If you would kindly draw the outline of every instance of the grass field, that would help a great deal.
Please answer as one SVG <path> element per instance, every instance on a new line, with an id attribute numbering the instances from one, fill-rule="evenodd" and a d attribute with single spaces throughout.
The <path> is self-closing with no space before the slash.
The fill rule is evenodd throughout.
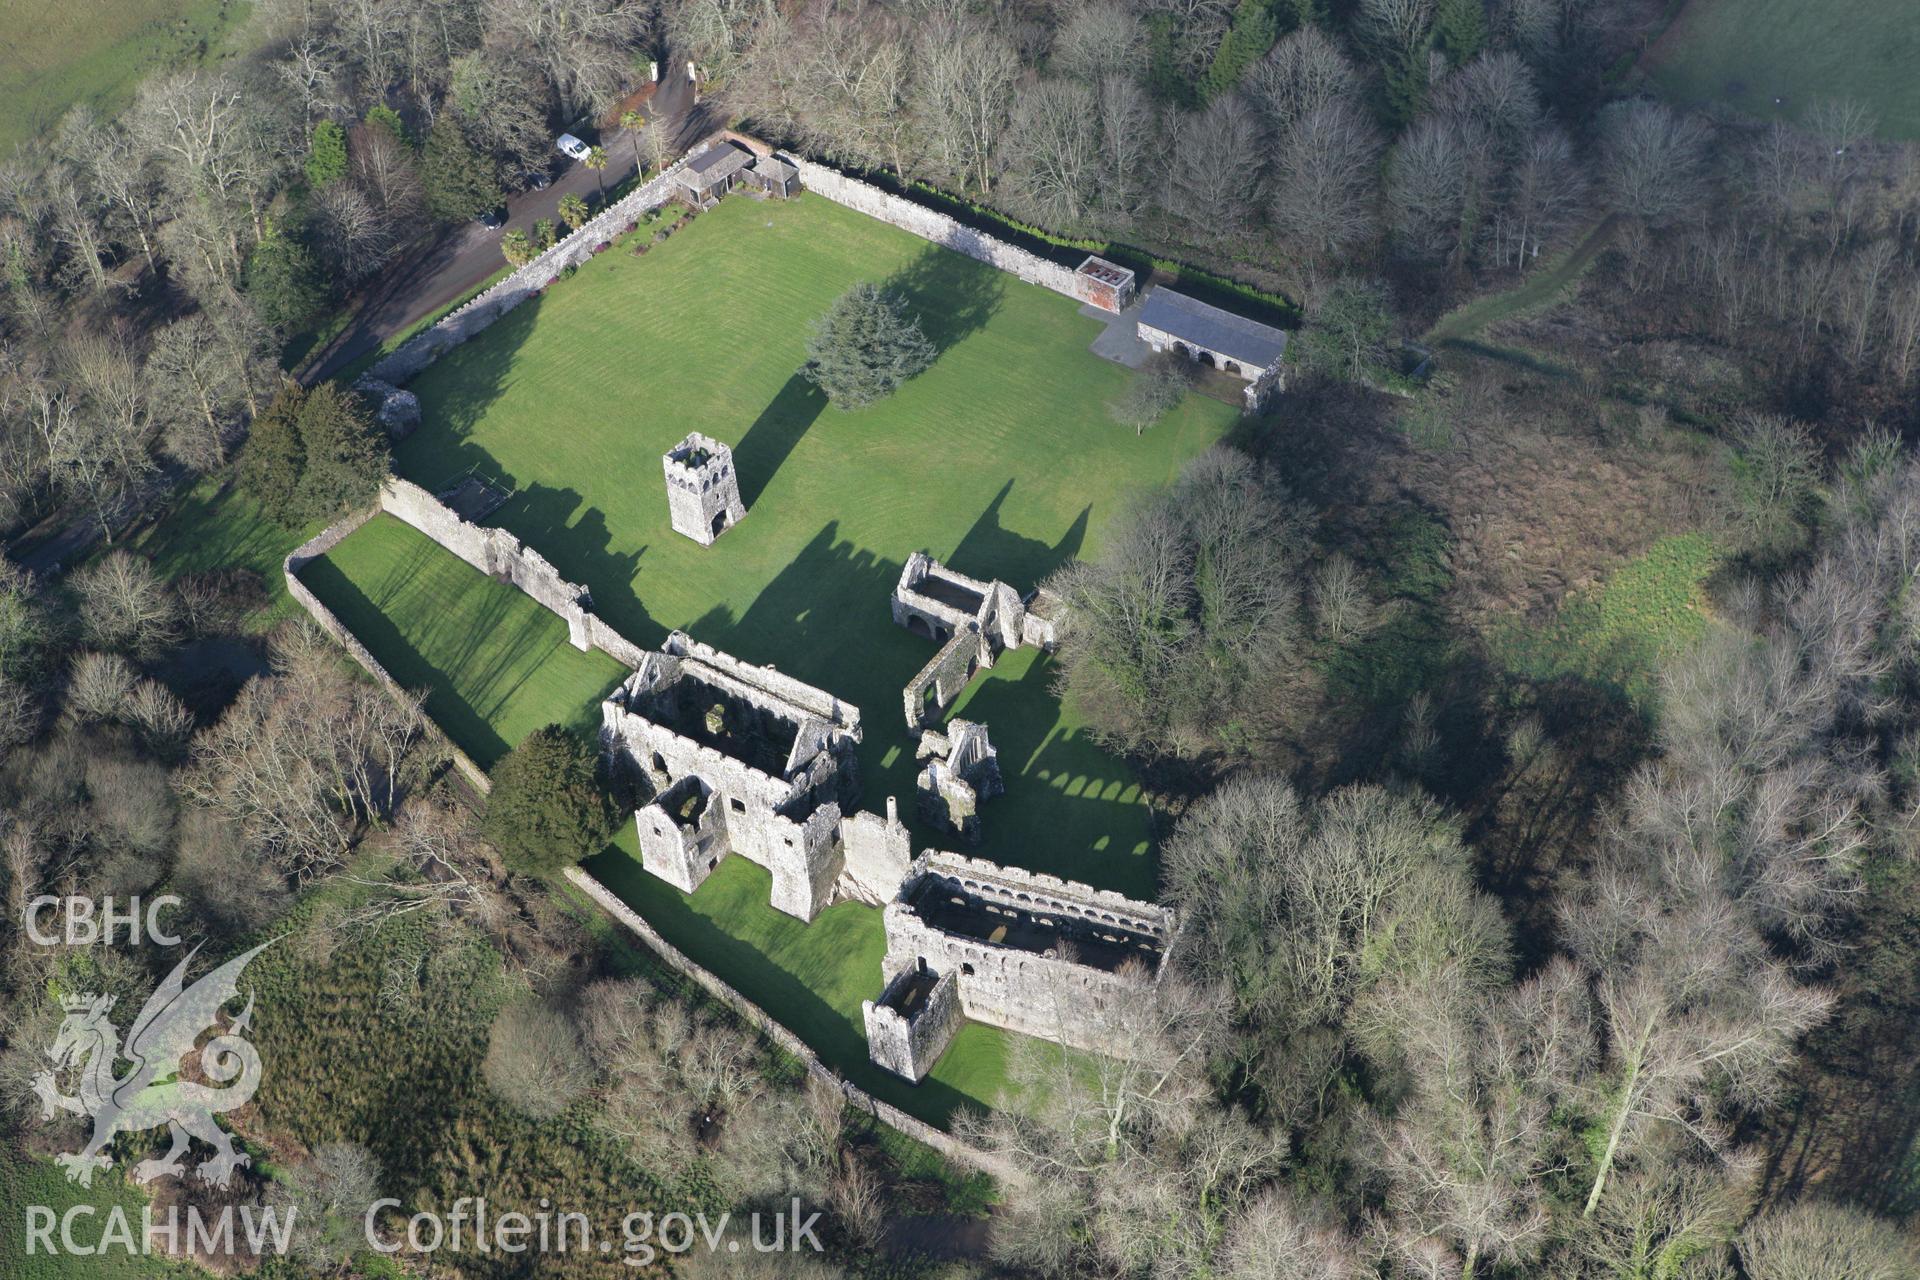
<path id="1" fill-rule="evenodd" d="M 1604 584 L 1566 599 L 1553 621 L 1539 628 L 1515 622 L 1493 642 L 1506 667 L 1535 679 L 1567 674 L 1614 686 L 1644 708 L 1656 694 L 1659 665 L 1697 641 L 1708 627 L 1705 582 L 1721 562 L 1722 552 L 1703 534 L 1685 534 L 1662 539 L 1644 554 L 1620 567 Z"/>
<path id="2" fill-rule="evenodd" d="M 1913 69 L 1920 60 L 1920 25 L 1911 6 L 1895 0 L 1687 0 L 1675 20 L 1642 60 L 1641 68 L 1659 91 L 1686 104 L 1720 101 L 1757 117 L 1797 119 L 1822 100 L 1846 98 L 1866 104 L 1878 115 L 1883 138 L 1920 138 L 1920 78 Z"/>
<path id="3" fill-rule="evenodd" d="M 149 1202 L 144 1194 L 124 1181 L 118 1169 L 97 1177 L 91 1189 L 71 1184 L 52 1161 L 0 1146 L 0 1275 L 9 1280 L 154 1280 L 205 1275 L 199 1269 L 159 1257 L 130 1254 L 117 1245 L 97 1256 L 80 1256 L 63 1252 L 50 1255 L 38 1249 L 30 1257 L 25 1236 L 29 1206 L 45 1207 L 58 1216 L 79 1205 L 92 1206 L 94 1214 L 76 1216 L 73 1222 L 74 1243 L 89 1246 L 102 1242 L 108 1215 L 115 1206 L 122 1211 L 138 1248 L 143 1226 L 142 1210 Z M 52 1239 L 61 1240 L 57 1224 Z"/>
<path id="4" fill-rule="evenodd" d="M 868 798 L 911 795 L 916 761 L 900 712 L 900 689 L 933 653 L 930 645 L 890 624 L 887 597 L 908 554 L 922 548 L 967 572 L 1027 587 L 1069 556 L 1094 552 L 1102 525 L 1130 492 L 1160 488 L 1233 422 L 1229 407 L 1198 397 L 1140 438 L 1108 421 L 1104 403 L 1125 388 L 1126 372 L 1086 352 L 1099 327 L 1071 302 L 813 196 L 786 205 L 729 200 L 639 259 L 616 246 L 415 379 L 425 421 L 397 451 L 397 470 L 431 489 L 473 466 L 517 490 L 494 517 L 591 590 L 598 611 L 637 643 L 655 645 L 673 628 L 831 691 L 861 707 L 866 728 L 860 763 Z M 1131 892 L 1150 893 L 1154 882 L 1145 807 L 1120 764 L 1091 744 L 1050 695 L 1047 664 L 1016 659 L 974 692 L 1008 772 L 1009 798 L 985 810 L 986 856 Z M 832 410 L 799 374 L 810 322 L 860 278 L 884 280 L 908 295 L 942 353 L 935 366 L 887 401 L 854 414 Z M 749 515 L 710 549 L 670 531 L 659 457 L 691 428 L 732 443 Z M 1044 822 L 1025 820 L 1014 796 L 1035 779 L 1051 792 Z"/>
<path id="5" fill-rule="evenodd" d="M 224 37 L 251 9 L 246 0 L 86 0 L 81 4 L 56 0 L 11 0 L 1 9 L 7 38 L 0 45 L 0 157 L 54 124 L 70 107 L 85 102 L 109 116 L 125 105 L 140 78 L 161 66 L 209 62 L 220 54 Z"/>
<path id="6" fill-rule="evenodd" d="M 860 706 L 866 731 L 859 759 L 869 807 L 894 794 L 911 814 L 915 754 L 900 711 L 900 690 L 933 649 L 890 623 L 887 598 L 907 555 L 922 548 L 966 571 L 1027 587 L 1069 556 L 1096 551 L 1100 529 L 1129 493 L 1162 487 L 1234 422 L 1229 407 L 1197 396 L 1141 438 L 1109 422 L 1104 407 L 1128 376 L 1085 350 L 1100 328 L 1070 302 L 815 197 L 785 204 L 730 200 L 639 258 L 618 246 L 446 357 L 414 382 L 426 417 L 396 454 L 397 470 L 431 489 L 472 466 L 513 486 L 516 497 L 493 516 L 592 591 L 597 610 L 638 643 L 652 646 L 677 627 L 753 662 L 771 662 Z M 970 1027 L 918 1091 L 881 1078 L 867 1066 L 858 1003 L 879 990 L 882 941 L 878 911 L 847 904 L 806 927 L 768 907 L 765 872 L 734 858 L 690 898 L 643 875 L 626 838 L 590 865 L 675 943 L 761 1003 L 845 1071 L 921 1114 L 943 1119 L 962 1098 L 992 1101 L 1002 1084 L 1010 1036 Z M 483 577 L 442 551 L 433 556 L 377 520 L 306 571 L 313 586 L 402 681 L 434 685 L 436 719 L 482 759 L 534 723 L 589 714 L 603 687 L 594 671 L 547 675 L 545 659 L 573 661 L 557 619 L 549 632 L 514 614 Z M 986 808 L 983 856 L 1145 896 L 1156 884 L 1148 806 L 1124 765 L 1094 745 L 1052 695 L 1050 663 L 1023 651 L 977 680 L 955 711 L 989 723 L 1009 788 Z M 859 279 L 881 280 L 910 298 L 942 356 L 889 401 L 851 415 L 831 410 L 798 374 L 810 321 Z M 659 456 L 692 428 L 732 441 L 749 516 L 710 550 L 674 534 L 668 525 Z"/>
<path id="7" fill-rule="evenodd" d="M 430 688 L 427 712 L 455 743 L 488 769 L 526 735 L 555 720 L 591 734 L 599 723 L 598 703 L 627 672 L 599 650 L 582 652 L 570 646 L 565 623 L 516 588 L 490 579 L 399 520 L 382 514 L 302 571 L 302 580 L 369 647 L 403 688 Z"/>

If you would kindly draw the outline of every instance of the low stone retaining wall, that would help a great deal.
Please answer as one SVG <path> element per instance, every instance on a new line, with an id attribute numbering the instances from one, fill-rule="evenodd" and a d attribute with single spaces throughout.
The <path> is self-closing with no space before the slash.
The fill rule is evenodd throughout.
<path id="1" fill-rule="evenodd" d="M 698 146 L 650 180 L 612 204 L 543 253 L 452 312 L 373 366 L 364 377 L 400 386 L 416 376 L 448 350 L 483 331 L 495 321 L 554 282 L 566 269 L 588 261 L 600 245 L 608 244 L 647 211 L 666 203 L 676 192 L 673 176 L 686 164 L 714 144 L 709 141 Z"/>
<path id="2" fill-rule="evenodd" d="M 347 517 L 329 527 L 287 555 L 283 561 L 283 572 L 289 593 L 350 656 L 393 696 L 404 697 L 406 692 L 384 667 L 333 612 L 299 579 L 299 573 L 307 564 L 323 555 L 379 512 L 376 507 Z M 490 791 L 490 780 L 483 769 L 442 734 L 428 717 L 432 732 L 439 735 L 456 768 L 483 794 Z"/>
<path id="3" fill-rule="evenodd" d="M 809 1074 L 836 1086 L 852 1104 L 900 1132 L 939 1151 L 951 1160 L 1008 1182 L 1022 1181 L 1020 1173 L 999 1157 L 965 1144 L 946 1132 L 872 1096 L 825 1065 L 807 1044 L 743 995 L 665 940 L 648 922 L 590 874 L 577 867 L 566 870 L 566 877 L 678 972 L 729 1007 L 788 1052 L 805 1063 Z"/>

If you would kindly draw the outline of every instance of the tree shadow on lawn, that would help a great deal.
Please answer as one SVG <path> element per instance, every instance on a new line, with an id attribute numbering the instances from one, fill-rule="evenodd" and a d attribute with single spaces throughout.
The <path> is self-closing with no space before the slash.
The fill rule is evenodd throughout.
<path id="1" fill-rule="evenodd" d="M 794 372 L 733 449 L 735 464 L 744 503 L 751 510 L 778 470 L 828 405 L 827 397 L 799 371 Z"/>
<path id="2" fill-rule="evenodd" d="M 899 296 L 919 321 L 922 331 L 940 355 L 985 327 L 999 308 L 1006 290 L 1005 273 L 938 245 L 927 245 L 910 261 L 880 283 L 883 290 Z"/>

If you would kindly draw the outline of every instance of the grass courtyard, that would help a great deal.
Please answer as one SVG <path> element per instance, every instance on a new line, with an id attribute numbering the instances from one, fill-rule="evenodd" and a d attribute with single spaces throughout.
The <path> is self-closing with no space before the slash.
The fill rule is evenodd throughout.
<path id="1" fill-rule="evenodd" d="M 56 0 L 10 0 L 4 9 L 7 39 L 0 49 L 0 155 L 10 154 L 16 145 L 52 127 L 71 106 L 91 104 L 105 117 L 124 107 L 139 79 L 159 67 L 213 62 L 223 51 L 225 37 L 252 9 L 247 0 L 93 0 L 82 5 Z"/>
<path id="2" fill-rule="evenodd" d="M 1095 553 L 1104 524 L 1130 493 L 1160 488 L 1234 423 L 1230 407 L 1198 396 L 1140 438 L 1105 415 L 1128 375 L 1085 349 L 1101 328 L 1071 302 L 813 196 L 783 205 L 731 199 L 639 258 L 618 244 L 415 379 L 425 421 L 397 451 L 396 470 L 432 489 L 474 466 L 516 490 L 494 517 L 592 591 L 597 610 L 638 643 L 654 646 L 673 628 L 830 690 L 863 710 L 861 764 L 867 806 L 897 795 L 909 816 L 916 763 L 899 704 L 901 688 L 934 650 L 890 623 L 887 597 L 908 554 L 922 548 L 967 572 L 1027 588 L 1068 557 Z M 403 682 L 432 684 L 436 717 L 461 746 L 485 760 L 535 723 L 593 715 L 602 673 L 574 665 L 557 619 L 550 633 L 495 598 L 486 579 L 445 552 L 424 553 L 390 522 L 373 521 L 308 570 L 308 580 Z M 880 913 L 850 904 L 805 927 L 768 907 L 764 872 L 734 858 L 690 898 L 643 875 L 626 838 L 588 865 L 682 948 L 757 1000 L 850 1074 L 936 1120 L 964 1097 L 991 1102 L 1003 1080 L 1009 1036 L 969 1027 L 921 1090 L 890 1085 L 866 1066 L 858 1006 L 880 986 Z M 1148 807 L 1126 767 L 1093 744 L 1052 695 L 1050 663 L 1022 651 L 976 680 L 955 712 L 990 724 L 1009 790 L 986 808 L 983 856 L 1149 897 L 1156 881 Z M 855 413 L 836 412 L 798 375 L 811 322 L 851 283 L 877 279 L 907 295 L 942 354 L 934 367 L 885 402 Z M 749 515 L 709 550 L 671 532 L 667 519 L 660 455 L 695 428 L 732 443 Z"/>
<path id="3" fill-rule="evenodd" d="M 1895 0 L 1828 0 L 1814 5 L 1803 0 L 1687 0 L 1678 15 L 1642 60 L 1642 68 L 1658 91 L 1689 105 L 1718 100 L 1759 118 L 1801 119 L 1808 109 L 1827 99 L 1850 99 L 1868 105 L 1879 119 L 1881 136 L 1891 139 L 1920 138 L 1920 80 L 1912 70 L 1920 55 L 1920 31 L 1912 8 Z"/>

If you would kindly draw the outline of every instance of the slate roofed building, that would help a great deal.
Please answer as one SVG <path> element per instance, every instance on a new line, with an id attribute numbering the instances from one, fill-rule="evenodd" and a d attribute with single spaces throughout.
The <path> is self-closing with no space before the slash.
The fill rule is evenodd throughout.
<path id="1" fill-rule="evenodd" d="M 770 195 L 785 198 L 798 194 L 800 187 L 799 171 L 795 166 L 776 157 L 766 156 L 756 160 L 752 168 L 745 175 L 756 187 Z"/>
<path id="2" fill-rule="evenodd" d="M 741 174 L 754 160 L 753 153 L 731 141 L 718 144 L 690 161 L 676 173 L 676 179 L 692 203 L 705 208 L 732 189 Z"/>
<path id="3" fill-rule="evenodd" d="M 1135 322 L 1139 338 L 1156 351 L 1177 350 L 1192 359 L 1201 360 L 1223 371 L 1253 382 L 1280 360 L 1288 341 L 1286 332 L 1160 286 L 1148 293 Z"/>

